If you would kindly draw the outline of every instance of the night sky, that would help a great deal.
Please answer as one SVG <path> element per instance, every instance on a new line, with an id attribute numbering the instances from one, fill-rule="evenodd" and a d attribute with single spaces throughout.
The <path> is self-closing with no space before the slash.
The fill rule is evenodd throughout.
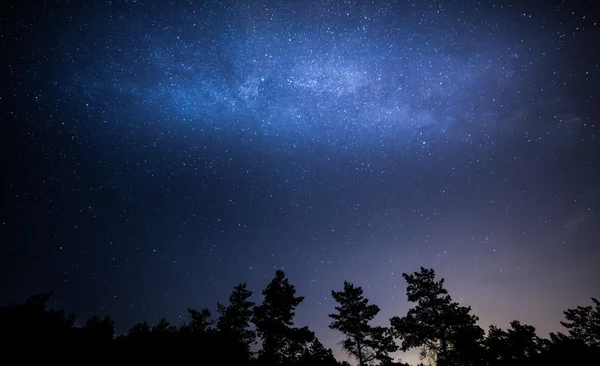
<path id="1" fill-rule="evenodd" d="M 600 17 L 590 1 L 301 1 L 114 1 L 3 2 L 0 14 L 0 100 L 2 163 L 2 196 L 0 250 L 0 302 L 22 300 L 35 293 L 54 290 L 53 306 L 76 312 L 81 322 L 95 314 L 114 317 L 119 333 L 139 321 L 157 322 L 161 317 L 178 324 L 186 319 L 186 307 L 216 307 L 216 301 L 225 302 L 235 284 L 247 281 L 256 299 L 278 269 L 283 269 L 305 300 L 297 310 L 297 325 L 307 325 L 340 357 L 342 334 L 327 328 L 334 304 L 330 294 L 347 280 L 365 288 L 365 296 L 382 308 L 377 323 L 386 324 L 392 315 L 404 316 L 409 307 L 401 274 L 429 266 L 445 278 L 452 298 L 473 308 L 484 328 L 493 323 L 504 328 L 512 318 L 536 326 L 541 336 L 560 329 L 561 312 L 600 295 Z M 413 353 L 401 356 L 406 362 L 416 360 Z"/>

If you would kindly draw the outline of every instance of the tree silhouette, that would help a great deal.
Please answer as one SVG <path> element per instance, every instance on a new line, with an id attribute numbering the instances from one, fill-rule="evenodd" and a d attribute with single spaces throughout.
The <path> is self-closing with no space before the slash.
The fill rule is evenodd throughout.
<path id="1" fill-rule="evenodd" d="M 234 287 L 227 305 L 217 304 L 218 319 L 214 320 L 209 309 L 188 309 L 189 320 L 178 327 L 170 324 L 164 317 L 154 325 L 144 321 L 133 325 L 126 334 L 115 337 L 114 322 L 108 317 L 91 316 L 80 328 L 75 326 L 75 316 L 46 306 L 53 293 L 35 295 L 23 302 L 0 306 L 0 330 L 4 360 L 18 359 L 28 363 L 53 361 L 66 363 L 85 362 L 82 355 L 93 358 L 95 363 L 120 362 L 148 363 L 152 362 L 185 363 L 192 359 L 200 365 L 283 366 L 351 366 L 346 362 L 337 362 L 331 350 L 326 348 L 307 327 L 294 327 L 295 308 L 303 301 L 282 271 L 277 271 L 273 279 L 262 292 L 263 303 L 256 307 L 250 299 L 252 294 L 243 283 Z M 406 275 L 408 300 L 417 304 L 404 316 L 391 318 L 392 328 L 369 325 L 380 309 L 364 298 L 362 289 L 345 281 L 343 291 L 332 291 L 333 298 L 337 301 L 336 314 L 331 314 L 330 328 L 340 330 L 346 337 L 342 344 L 347 351 L 359 360 L 359 365 L 404 366 L 409 364 L 393 362 L 389 354 L 397 349 L 393 336 L 401 338 L 403 351 L 418 346 L 424 356 L 431 355 L 437 366 L 513 366 L 584 365 L 597 363 L 600 358 L 599 325 L 600 301 L 593 299 L 593 306 L 582 306 L 564 311 L 565 320 L 560 323 L 568 330 L 567 334 L 551 332 L 548 340 L 538 337 L 534 327 L 514 320 L 506 330 L 492 325 L 485 337 L 470 309 L 453 302 L 444 287 L 443 279 L 436 281 L 434 271 L 422 268 L 419 272 Z M 257 332 L 262 342 L 257 358 L 252 357 L 251 346 L 255 341 Z"/>
<path id="2" fill-rule="evenodd" d="M 580 306 L 574 309 L 569 309 L 564 312 L 566 320 L 560 322 L 568 331 L 569 336 L 574 339 L 582 342 L 591 347 L 600 347 L 600 301 L 595 298 L 591 298 L 595 306 L 588 306 L 584 307 Z"/>
<path id="3" fill-rule="evenodd" d="M 325 348 L 321 342 L 315 337 L 310 344 L 305 350 L 305 353 L 302 358 L 299 364 L 309 366 L 338 366 L 338 363 L 335 358 L 331 349 Z"/>
<path id="4" fill-rule="evenodd" d="M 543 345 L 540 338 L 536 335 L 535 328 L 529 325 L 524 325 L 515 320 L 510 323 L 511 327 L 505 331 L 493 325 L 489 329 L 488 334 L 484 341 L 486 348 L 486 360 L 490 366 L 531 364 L 537 362 L 538 358 L 542 351 Z"/>
<path id="5" fill-rule="evenodd" d="M 195 347 L 198 351 L 209 352 L 214 349 L 216 343 L 215 340 L 215 332 L 212 326 L 214 322 L 212 315 L 209 309 L 205 308 L 199 310 L 191 308 L 188 308 L 188 313 L 190 318 L 189 322 L 181 326 L 179 330 L 179 337 L 181 338 L 181 342 L 190 347 Z"/>
<path id="6" fill-rule="evenodd" d="M 290 284 L 283 271 L 277 270 L 273 279 L 262 292 L 264 298 L 262 304 L 254 307 L 253 322 L 262 341 L 262 348 L 259 353 L 259 360 L 264 364 L 270 365 L 283 364 L 293 364 L 302 358 L 308 343 L 314 339 L 314 335 L 307 327 L 299 328 L 293 327 L 294 323 L 295 309 L 304 299 L 304 297 L 295 297 L 295 286 Z"/>
<path id="7" fill-rule="evenodd" d="M 15 352 L 23 347 L 30 349 L 45 349 L 44 357 L 61 357 L 61 350 L 55 347 L 49 348 L 49 344 L 71 343 L 75 338 L 75 330 L 74 326 L 75 314 L 67 314 L 61 310 L 47 309 L 46 304 L 53 295 L 53 291 L 32 296 L 23 303 L 13 303 L 0 307 L 0 334 L 2 341 L 3 350 Z M 26 352 L 18 356 L 24 362 L 41 356 L 36 352 Z"/>
<path id="8" fill-rule="evenodd" d="M 171 324 L 163 318 L 158 323 L 153 326 L 146 321 L 135 324 L 129 330 L 126 335 L 117 337 L 114 343 L 115 349 L 115 354 L 126 357 L 134 362 L 152 362 L 158 359 L 165 360 L 172 357 L 172 354 L 177 353 L 183 347 L 176 347 L 184 345 L 183 340 L 179 335 L 183 328 L 179 329 Z"/>
<path id="9" fill-rule="evenodd" d="M 369 300 L 364 297 L 362 288 L 345 281 L 343 291 L 332 291 L 332 296 L 339 305 L 335 307 L 338 313 L 328 315 L 333 319 L 329 326 L 332 329 L 338 330 L 347 337 L 342 342 L 343 349 L 356 358 L 359 362 L 359 366 L 363 366 L 371 362 L 376 360 L 382 363 L 389 363 L 392 359 L 388 354 L 397 350 L 398 348 L 389 332 L 388 328 L 380 327 L 374 327 L 368 324 L 380 311 L 379 307 L 374 304 L 369 304 Z"/>
<path id="10" fill-rule="evenodd" d="M 252 296 L 252 292 L 247 289 L 246 283 L 242 283 L 234 287 L 233 291 L 229 298 L 229 306 L 217 304 L 218 312 L 220 316 L 217 321 L 217 328 L 220 333 L 220 338 L 225 349 L 223 355 L 231 363 L 239 364 L 244 363 L 250 360 L 251 352 L 250 348 L 256 337 L 255 331 L 251 330 L 251 321 L 253 313 L 253 306 L 256 304 L 248 299 Z"/>
<path id="11" fill-rule="evenodd" d="M 127 337 L 131 339 L 133 338 L 144 337 L 148 337 L 151 333 L 151 327 L 146 320 L 143 322 L 134 324 L 129 330 L 127 334 Z"/>
<path id="12" fill-rule="evenodd" d="M 132 326 L 124 336 L 118 337 L 118 343 L 121 347 L 121 349 L 130 349 L 134 352 L 137 352 L 148 346 L 152 346 L 156 351 L 156 346 L 152 340 L 151 326 L 149 325 L 147 321 L 137 323 Z"/>
<path id="13" fill-rule="evenodd" d="M 78 333 L 77 340 L 77 347 L 82 348 L 88 353 L 92 353 L 96 352 L 99 353 L 103 352 L 106 353 L 106 348 L 109 348 L 112 344 L 115 332 L 114 323 L 108 316 L 101 318 L 97 316 L 93 316 L 87 320 L 85 324 L 79 329 L 77 329 Z"/>
<path id="14" fill-rule="evenodd" d="M 561 333 L 550 333 L 550 339 L 542 340 L 543 352 L 540 358 L 541 362 L 537 363 L 540 365 L 582 365 L 590 364 L 590 360 L 599 359 L 600 357 L 600 348 L 596 347 L 590 347 L 581 341 Z"/>
<path id="15" fill-rule="evenodd" d="M 412 348 L 421 348 L 420 358 L 430 357 L 439 365 L 450 365 L 459 364 L 464 365 L 477 364 L 481 362 L 478 358 L 480 354 L 480 343 L 483 337 L 483 331 L 477 324 L 478 318 L 470 313 L 470 307 L 463 307 L 453 301 L 444 286 L 444 278 L 436 282 L 434 270 L 421 267 L 420 271 L 410 274 L 402 273 L 407 283 L 407 295 L 408 301 L 418 304 L 409 310 L 407 315 L 401 318 L 396 316 L 390 320 L 394 335 L 401 339 L 401 348 L 404 352 Z"/>
<path id="16" fill-rule="evenodd" d="M 568 331 L 567 335 L 560 333 L 550 333 L 550 340 L 542 340 L 543 348 L 543 353 L 541 359 L 547 364 L 585 364 L 591 361 L 600 359 L 600 322 L 599 318 L 600 314 L 600 301 L 592 297 L 593 306 L 579 306 L 574 309 L 567 309 L 564 313 L 566 320 L 560 322 Z"/>
<path id="17" fill-rule="evenodd" d="M 102 342 L 107 343 L 113 340 L 115 331 L 114 326 L 114 322 L 107 316 L 102 319 L 98 316 L 94 316 L 86 321 L 82 328 L 82 335 L 87 338 L 92 338 L 90 339 L 96 342 Z"/>
<path id="18" fill-rule="evenodd" d="M 166 319 L 162 318 L 156 325 L 152 327 L 151 332 L 152 334 L 156 336 L 164 339 L 168 339 L 174 335 L 177 331 L 178 330 L 176 326 L 171 325 Z"/>
<path id="19" fill-rule="evenodd" d="M 190 317 L 190 321 L 186 326 L 189 331 L 193 333 L 205 333 L 209 331 L 211 326 L 214 324 L 214 320 L 212 319 L 212 315 L 209 309 L 205 308 L 198 310 L 192 308 L 188 308 L 188 312 Z"/>

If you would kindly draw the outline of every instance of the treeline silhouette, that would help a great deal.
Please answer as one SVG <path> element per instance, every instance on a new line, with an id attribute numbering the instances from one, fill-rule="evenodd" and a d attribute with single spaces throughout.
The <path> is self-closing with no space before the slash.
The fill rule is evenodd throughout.
<path id="1" fill-rule="evenodd" d="M 36 295 L 22 303 L 13 303 L 0 307 L 1 344 L 4 361 L 26 363 L 30 361 L 77 362 L 184 362 L 198 365 L 315 366 L 350 366 L 346 361 L 338 362 L 330 349 L 325 348 L 309 328 L 294 326 L 295 309 L 305 298 L 296 294 L 295 286 L 290 284 L 283 271 L 277 270 L 273 279 L 262 292 L 262 304 L 250 301 L 252 294 L 244 283 L 234 287 L 227 305 L 217 304 L 216 317 L 207 309 L 188 309 L 189 320 L 180 326 L 172 325 L 164 319 L 153 325 L 144 322 L 134 325 L 126 334 L 115 336 L 114 322 L 109 318 L 92 317 L 82 327 L 75 327 L 75 315 L 45 307 L 52 293 Z M 388 327 L 371 325 L 371 321 L 379 313 L 379 307 L 364 297 L 362 288 L 346 282 L 341 290 L 331 292 L 336 304 L 329 327 L 343 333 L 342 347 L 360 365 L 409 365 L 393 360 L 393 352 L 419 348 L 423 364 L 444 366 L 473 365 L 491 366 L 520 365 L 596 365 L 600 359 L 600 302 L 592 297 L 593 305 L 566 310 L 563 325 L 568 333 L 551 333 L 548 340 L 538 337 L 533 326 L 513 321 L 507 330 L 491 325 L 486 333 L 477 323 L 479 319 L 471 313 L 471 308 L 453 302 L 444 285 L 444 279 L 436 280 L 434 270 L 421 268 L 419 272 L 402 275 L 406 281 L 408 301 L 414 304 L 406 315 L 391 317 Z"/>

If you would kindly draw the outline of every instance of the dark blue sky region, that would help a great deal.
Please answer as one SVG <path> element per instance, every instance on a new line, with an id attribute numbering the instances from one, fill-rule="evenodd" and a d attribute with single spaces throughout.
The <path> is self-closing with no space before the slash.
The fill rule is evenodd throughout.
<path id="1" fill-rule="evenodd" d="M 3 3 L 0 18 L 2 77 L 1 100 L 3 161 L 2 255 L 2 301 L 22 299 L 35 292 L 55 290 L 56 305 L 76 312 L 83 319 L 95 314 L 113 316 L 121 332 L 138 320 L 183 322 L 186 307 L 210 306 L 225 301 L 233 285 L 246 280 L 257 295 L 280 267 L 306 298 L 298 312 L 298 323 L 309 325 L 341 358 L 340 334 L 328 329 L 327 314 L 334 310 L 330 290 L 341 288 L 345 279 L 364 287 L 366 296 L 382 307 L 379 323 L 408 310 L 402 273 L 429 266 L 446 278 L 453 298 L 474 307 L 484 327 L 493 323 L 505 328 L 513 318 L 536 326 L 541 335 L 558 329 L 562 311 L 598 296 L 600 151 L 598 135 L 600 68 L 600 29 L 598 13 L 590 2 L 530 1 L 316 1 L 135 1 Z"/>

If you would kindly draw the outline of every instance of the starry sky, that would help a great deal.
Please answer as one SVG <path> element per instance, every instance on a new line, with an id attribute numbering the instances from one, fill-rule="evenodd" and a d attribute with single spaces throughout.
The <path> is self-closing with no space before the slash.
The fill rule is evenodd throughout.
<path id="1" fill-rule="evenodd" d="M 563 310 L 588 303 L 591 296 L 599 297 L 600 171 L 600 17 L 590 1 L 256 1 L 73 1 L 3 2 L 0 14 L 0 103 L 2 155 L 1 264 L 1 302 L 21 300 L 37 292 L 55 290 L 54 305 L 77 313 L 82 320 L 95 314 L 112 316 L 121 332 L 139 320 L 183 322 L 186 307 L 211 307 L 226 300 L 234 285 L 245 280 L 257 295 L 280 268 L 306 299 L 297 311 L 297 324 L 307 325 L 341 358 L 340 334 L 327 328 L 334 304 L 329 293 L 348 280 L 364 287 L 366 296 L 383 309 L 376 321 L 384 325 L 391 316 L 404 315 L 409 307 L 401 274 L 429 266 L 445 279 L 454 299 L 473 308 L 484 328 L 493 323 L 505 328 L 513 318 L 536 326 L 541 336 L 558 329 Z"/>

